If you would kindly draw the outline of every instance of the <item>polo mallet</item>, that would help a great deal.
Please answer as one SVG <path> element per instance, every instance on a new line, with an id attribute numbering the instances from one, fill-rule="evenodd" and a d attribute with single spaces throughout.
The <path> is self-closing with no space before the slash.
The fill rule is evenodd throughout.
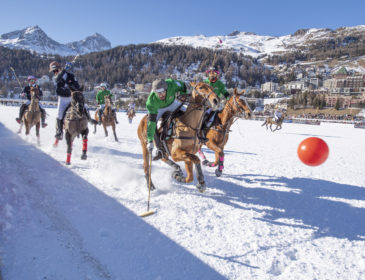
<path id="1" fill-rule="evenodd" d="M 22 86 L 19 80 L 13 67 L 10 67 L 10 68 L 12 71 L 21 89 L 22 89 Z"/>
<path id="2" fill-rule="evenodd" d="M 150 150 L 148 154 L 149 155 L 149 159 L 148 182 L 148 198 L 147 211 L 139 215 L 141 217 L 146 217 L 151 215 L 155 213 L 155 211 L 149 210 L 150 208 L 150 202 L 151 184 L 151 179 L 152 161 L 152 153 Z"/>

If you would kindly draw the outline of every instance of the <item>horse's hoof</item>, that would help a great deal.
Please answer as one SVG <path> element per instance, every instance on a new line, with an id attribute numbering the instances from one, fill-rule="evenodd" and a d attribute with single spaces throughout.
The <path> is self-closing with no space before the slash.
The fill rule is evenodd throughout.
<path id="1" fill-rule="evenodd" d="M 219 177 L 222 175 L 222 171 L 221 171 L 217 168 L 215 171 L 216 176 Z"/>
<path id="2" fill-rule="evenodd" d="M 183 174 L 181 170 L 176 170 L 174 171 L 173 171 L 172 175 L 171 175 L 173 179 L 178 180 L 175 178 L 179 177 L 183 177 Z"/>
<path id="3" fill-rule="evenodd" d="M 71 165 L 71 163 L 69 162 L 64 163 L 67 165 Z"/>
<path id="4" fill-rule="evenodd" d="M 82 160 L 86 160 L 87 159 L 87 155 L 85 154 L 84 153 L 81 157 Z"/>
<path id="5" fill-rule="evenodd" d="M 203 183 L 199 183 L 199 181 L 196 186 L 199 191 L 199 192 L 204 193 L 206 189 L 206 186 L 204 182 Z"/>
<path id="6" fill-rule="evenodd" d="M 202 163 L 204 166 L 208 166 L 209 165 L 209 161 L 206 159 L 205 160 L 204 159 Z"/>

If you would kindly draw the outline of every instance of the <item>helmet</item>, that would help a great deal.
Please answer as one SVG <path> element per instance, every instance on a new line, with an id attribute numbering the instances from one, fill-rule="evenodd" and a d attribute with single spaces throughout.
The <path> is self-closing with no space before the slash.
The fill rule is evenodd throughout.
<path id="1" fill-rule="evenodd" d="M 37 78 L 31 75 L 27 77 L 27 80 L 28 82 L 32 80 L 35 81 L 37 80 Z"/>
<path id="2" fill-rule="evenodd" d="M 57 70 L 61 69 L 61 65 L 56 61 L 52 61 L 54 62 L 51 62 L 49 66 L 50 68 L 49 72 L 54 72 L 52 71 Z"/>
<path id="3" fill-rule="evenodd" d="M 212 66 L 207 69 L 209 70 L 206 70 L 206 74 L 209 74 L 211 72 L 216 73 L 218 75 L 221 73 L 219 72 L 217 67 L 213 66 Z"/>
<path id="4" fill-rule="evenodd" d="M 167 90 L 167 82 L 166 84 L 165 80 L 161 79 L 156 79 L 158 80 L 154 80 L 152 84 L 152 91 L 158 93 L 162 92 L 166 90 Z"/>
<path id="5" fill-rule="evenodd" d="M 106 83 L 101 83 L 99 86 L 99 88 L 103 88 L 107 89 L 108 87 Z"/>

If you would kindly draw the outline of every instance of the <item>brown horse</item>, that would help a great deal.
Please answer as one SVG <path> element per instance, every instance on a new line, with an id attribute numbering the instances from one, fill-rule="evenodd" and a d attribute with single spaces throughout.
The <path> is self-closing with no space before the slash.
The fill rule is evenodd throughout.
<path id="1" fill-rule="evenodd" d="M 132 123 L 133 118 L 136 116 L 135 110 L 132 108 L 129 110 L 128 109 L 127 116 L 130 124 L 131 123 Z"/>
<path id="2" fill-rule="evenodd" d="M 215 152 L 215 162 L 209 162 L 206 158 L 203 152 L 199 149 L 199 153 L 203 161 L 203 165 L 211 167 L 217 167 L 215 173 L 217 177 L 221 176 L 224 166 L 224 147 L 228 141 L 230 129 L 233 123 L 240 118 L 245 118 L 247 119 L 251 117 L 252 111 L 246 99 L 243 95 L 244 91 L 238 92 L 236 87 L 233 94 L 227 102 L 221 112 L 217 114 L 217 116 L 213 122 L 212 126 L 208 129 L 206 133 L 206 137 L 208 140 L 205 144 L 207 147 Z"/>
<path id="3" fill-rule="evenodd" d="M 269 117 L 266 118 L 264 124 L 263 122 L 262 126 L 266 125 L 266 128 L 267 130 L 269 126 L 271 128 L 269 129 L 273 132 L 282 128 L 282 124 L 285 118 L 285 114 L 283 114 L 280 119 L 279 118 L 276 122 L 275 118 Z M 272 129 L 272 125 L 274 125 L 276 126 L 274 130 Z"/>
<path id="4" fill-rule="evenodd" d="M 87 157 L 87 144 L 88 138 L 87 138 L 89 131 L 88 126 L 88 122 L 84 106 L 84 97 L 82 91 L 71 90 L 71 103 L 66 111 L 64 121 L 65 134 L 65 138 L 67 143 L 67 153 L 66 164 L 70 166 L 71 162 L 72 144 L 76 136 L 79 137 L 80 133 L 82 136 L 82 142 L 83 142 L 81 159 L 86 161 Z"/>
<path id="5" fill-rule="evenodd" d="M 31 102 L 28 108 L 25 112 L 22 118 L 22 122 L 19 129 L 19 133 L 21 132 L 23 124 L 25 125 L 25 135 L 29 135 L 30 130 L 35 124 L 36 130 L 37 141 L 39 145 L 40 143 L 40 133 L 39 135 L 40 128 L 41 112 L 39 106 L 39 88 L 40 87 L 36 86 L 30 88 L 31 100 Z"/>
<path id="6" fill-rule="evenodd" d="M 115 128 L 116 126 L 115 117 L 114 113 L 112 109 L 112 104 L 113 104 L 110 96 L 105 96 L 105 105 L 101 119 L 102 124 L 104 128 L 105 136 L 106 138 L 108 135 L 107 126 L 112 126 L 113 133 L 115 140 L 115 141 L 119 142 L 117 137 Z M 99 122 L 99 115 L 97 110 L 95 113 L 95 120 Z M 96 123 L 94 126 L 94 134 L 96 133 L 97 125 Z"/>
<path id="7" fill-rule="evenodd" d="M 172 176 L 177 182 L 189 183 L 193 181 L 193 163 L 196 169 L 198 182 L 196 186 L 200 192 L 204 192 L 206 187 L 199 157 L 195 155 L 199 148 L 198 140 L 197 136 L 201 126 L 202 117 L 208 107 L 214 110 L 218 110 L 218 98 L 211 87 L 203 82 L 197 83 L 190 83 L 193 88 L 188 107 L 183 115 L 177 117 L 174 127 L 172 135 L 165 143 L 165 147 L 167 154 L 161 160 L 175 169 Z M 142 148 L 144 163 L 144 170 L 147 183 L 149 185 L 149 155 L 147 148 L 147 115 L 142 118 L 138 128 L 138 136 L 140 140 Z M 179 165 L 174 162 L 184 161 L 187 175 L 185 178 Z M 151 190 L 155 189 L 151 180 Z M 168 159 L 170 155 L 172 160 Z"/>

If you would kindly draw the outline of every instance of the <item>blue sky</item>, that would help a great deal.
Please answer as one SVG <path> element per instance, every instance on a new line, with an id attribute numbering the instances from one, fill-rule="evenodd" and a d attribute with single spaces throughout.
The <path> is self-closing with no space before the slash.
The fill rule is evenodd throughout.
<path id="1" fill-rule="evenodd" d="M 96 32 L 100 33 L 110 41 L 112 46 L 132 44 L 147 43 L 174 36 L 188 36 L 202 34 L 207 36 L 226 35 L 235 30 L 253 32 L 262 35 L 280 36 L 290 34 L 301 28 L 329 28 L 334 29 L 345 26 L 365 25 L 365 0 L 330 1 L 323 0 L 308 0 L 304 1 L 288 0 L 254 0 L 248 1 L 240 0 L 213 0 L 209 1 L 189 0 L 179 1 L 155 0 L 135 1 L 113 0 L 48 1 L 42 0 L 6 0 L 1 2 L 0 34 L 22 29 L 28 26 L 38 25 L 53 39 L 61 43 L 66 43 L 82 39 Z"/>

